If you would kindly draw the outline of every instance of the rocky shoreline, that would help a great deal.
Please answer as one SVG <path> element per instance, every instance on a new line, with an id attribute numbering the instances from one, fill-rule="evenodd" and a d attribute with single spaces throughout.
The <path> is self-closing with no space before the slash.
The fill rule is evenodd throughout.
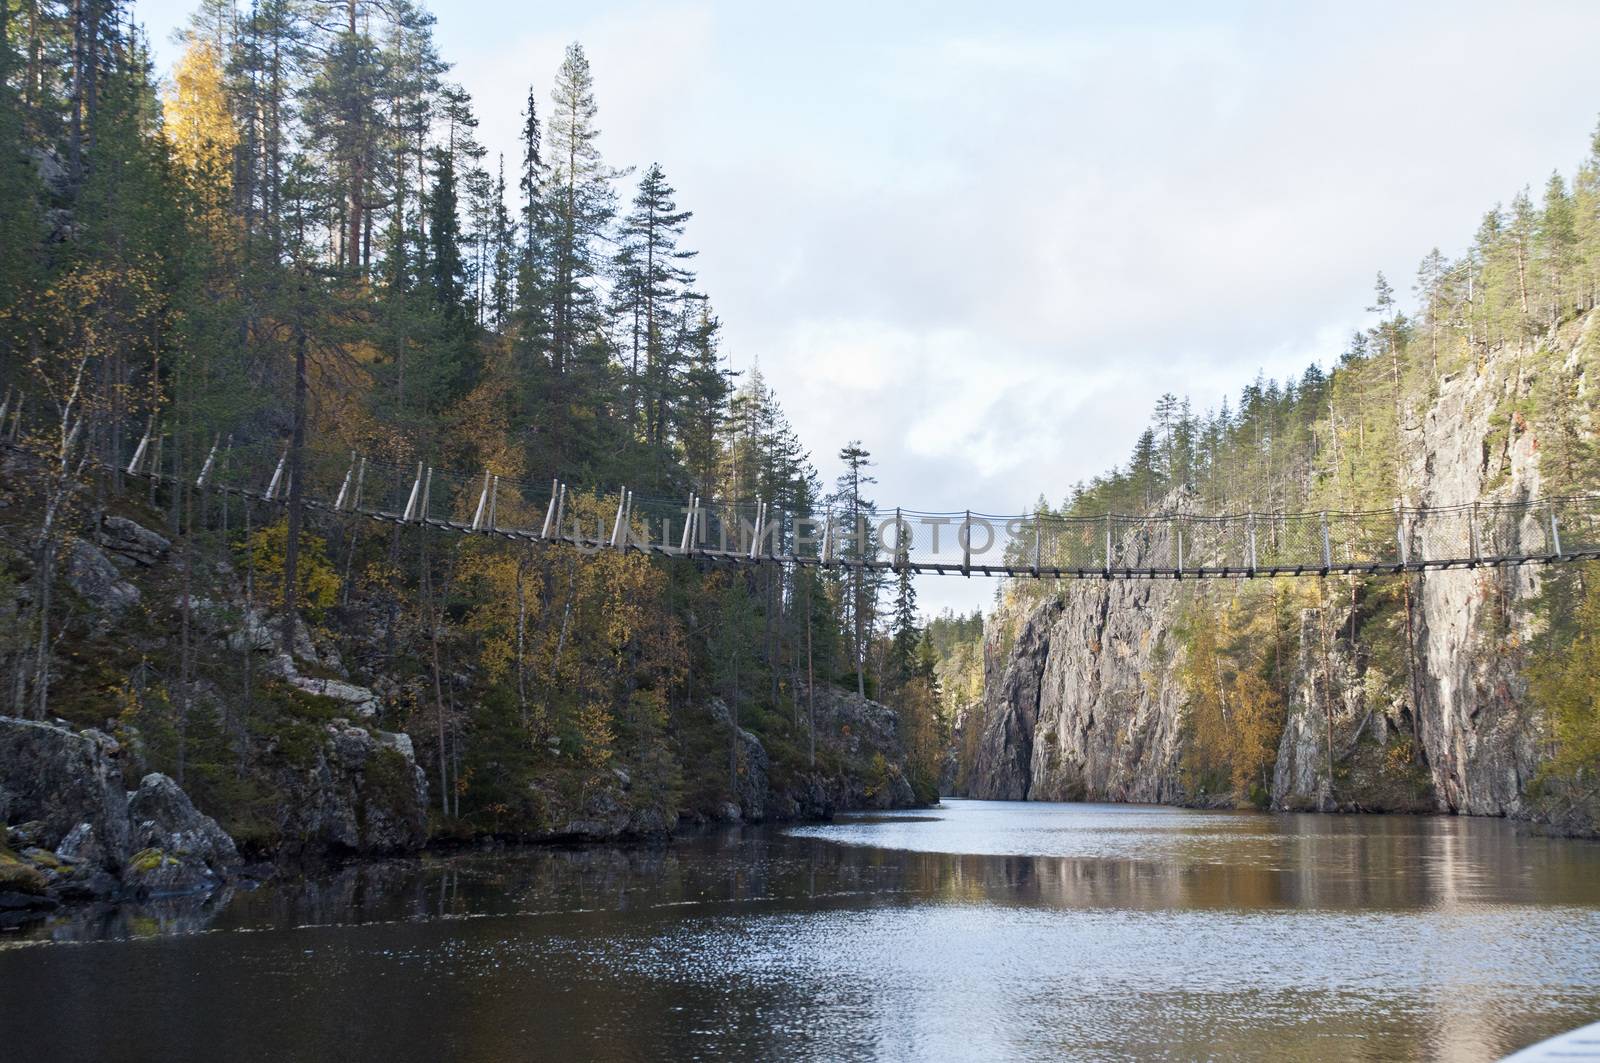
<path id="1" fill-rule="evenodd" d="M 240 884 L 247 887 L 290 868 L 369 861 L 461 846 L 668 842 L 674 837 L 739 824 L 826 821 L 839 811 L 917 807 L 917 799 L 899 766 L 885 761 L 882 779 L 815 773 L 796 775 L 787 785 L 773 786 L 769 757 L 755 733 L 739 729 L 742 769 L 736 796 L 705 809 L 681 810 L 630 800 L 628 772 L 616 768 L 614 786 L 599 788 L 547 830 L 430 834 L 427 780 L 414 759 L 410 737 L 333 719 L 308 764 L 272 775 L 279 792 L 274 827 L 282 841 L 270 852 L 249 854 L 171 778 L 159 772 L 145 773 L 131 791 L 124 784 L 128 751 L 106 731 L 0 715 L 0 929 L 26 925 L 70 906 L 141 904 L 179 898 L 201 903 Z M 851 754 L 889 746 L 897 723 L 892 709 L 843 692 L 818 691 L 819 720 Z M 727 708 L 714 701 L 710 711 L 726 726 L 733 726 Z"/>

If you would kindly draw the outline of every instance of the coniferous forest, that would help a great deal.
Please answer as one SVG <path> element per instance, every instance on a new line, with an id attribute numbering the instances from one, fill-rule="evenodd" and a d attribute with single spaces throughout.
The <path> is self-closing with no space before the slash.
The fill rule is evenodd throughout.
<path id="1" fill-rule="evenodd" d="M 486 469 L 511 479 L 586 485 L 573 509 L 602 514 L 601 491 L 623 483 L 655 497 L 763 497 L 787 513 L 808 513 L 824 500 L 865 513 L 872 457 L 858 442 L 844 448 L 847 478 L 824 485 L 761 373 L 725 370 L 714 300 L 696 281 L 692 204 L 680 203 L 663 164 L 605 157 L 598 87 L 581 44 L 571 44 L 551 82 L 529 87 L 518 158 L 490 158 L 477 138 L 473 106 L 433 43 L 433 17 L 414 3 L 206 2 L 192 15 L 172 78 L 160 82 L 127 2 L 4 4 L 0 315 L 12 451 L 3 559 L 5 712 L 110 729 L 134 755 L 129 772 L 166 771 L 230 829 L 270 850 L 289 843 L 262 751 L 302 746 L 350 707 L 307 692 L 322 678 L 374 690 L 372 725 L 413 738 L 436 833 L 560 833 L 619 804 L 626 834 L 732 806 L 762 816 L 753 771 L 817 812 L 853 800 L 933 800 L 940 741 L 931 668 L 909 580 L 894 591 L 873 575 L 712 571 L 629 556 L 584 558 L 311 517 L 292 491 L 285 509 L 221 504 L 192 489 L 135 490 L 119 469 L 143 431 L 158 425 L 161 470 L 192 482 L 217 439 L 287 447 L 291 469 L 313 451 Z M 168 541 L 160 566 L 97 580 L 107 520 L 128 520 Z M 856 692 L 899 709 L 877 746 L 856 734 L 831 697 Z M 139 599 L 107 619 L 106 593 Z"/>
<path id="2" fill-rule="evenodd" d="M 1537 190 L 1525 186 L 1488 210 L 1458 258 L 1431 249 L 1409 278 L 1376 277 L 1364 327 L 1335 355 L 1282 382 L 1259 375 L 1232 401 L 1202 412 L 1175 394 L 1162 394 L 1125 464 L 1072 487 L 1058 506 L 1039 498 L 1038 510 L 1063 515 L 1305 513 L 1593 495 L 1600 480 L 1600 338 L 1600 136 L 1597 131 L 1574 172 L 1553 171 Z M 1180 592 L 1146 629 L 1170 644 L 1156 668 L 1172 680 L 1184 709 L 1175 799 L 1398 810 L 1472 807 L 1433 778 L 1420 731 L 1428 703 L 1466 701 L 1436 687 L 1424 654 L 1442 619 L 1483 640 L 1473 652 L 1471 684 L 1494 709 L 1482 726 L 1518 730 L 1526 743 L 1516 804 L 1494 812 L 1552 819 L 1582 832 L 1594 831 L 1600 740 L 1592 619 L 1600 607 L 1600 583 L 1592 564 L 1476 572 L 1452 609 L 1424 616 L 1430 583 L 1423 574 L 1228 581 Z M 985 726 L 983 630 L 948 615 L 933 621 L 949 720 L 971 707 L 960 729 L 959 773 L 971 773 Z M 1003 661 L 1027 618 L 1042 605 L 1076 591 L 1049 581 L 1017 580 L 1002 589 L 989 633 Z M 1296 714 L 1317 719 L 1328 781 L 1317 796 L 1297 791 L 1281 775 Z M 1373 720 L 1388 717 L 1392 739 L 1373 743 Z M 1467 599 L 1484 603 L 1475 616 L 1460 615 Z"/>
<path id="3" fill-rule="evenodd" d="M 151 47 L 135 0 L 0 0 L 0 1004 L 3 1059 L 699 1059 L 1497 1059 L 1600 1017 L 1600 130 L 1564 158 L 1512 159 L 1532 178 L 1406 269 L 1345 266 L 1412 244 L 1406 229 L 1348 236 L 1521 172 L 1460 169 L 1583 130 L 1600 79 L 1580 39 L 1600 32 L 1600 11 L 1544 0 L 1540 19 L 1468 2 L 1391 8 L 888 5 L 595 5 L 563 12 L 405 0 L 200 0 L 165 48 Z M 717 237 L 745 198 L 800 219 L 790 238 L 738 231 L 731 256 L 764 238 L 836 288 L 759 275 L 786 298 L 744 308 Z M 1237 365 L 1275 320 L 1318 336 L 1354 332 L 1286 380 L 1261 372 L 1215 405 L 1180 395 L 1185 366 Z M 967 467 L 975 506 L 1027 463 L 1034 519 L 900 510 L 893 484 Z M 1111 389 L 1149 388 L 1126 462 L 1075 484 L 1068 468 Z M 668 158 L 625 158 L 603 131 L 634 91 L 660 94 L 648 127 Z M 812 418 L 865 409 L 904 426 L 904 438 L 800 438 Z M 692 188 L 724 154 L 751 170 L 706 203 Z M 457 71 L 438 42 L 456 31 L 493 77 Z M 549 68 L 531 61 L 552 25 L 582 29 Z M 517 100 L 468 95 L 513 69 Z M 1484 41 L 1533 63 L 1483 64 Z"/>

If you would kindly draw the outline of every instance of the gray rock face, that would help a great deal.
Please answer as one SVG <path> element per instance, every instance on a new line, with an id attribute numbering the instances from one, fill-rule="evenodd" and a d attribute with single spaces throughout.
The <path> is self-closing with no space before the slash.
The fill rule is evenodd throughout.
<path id="1" fill-rule="evenodd" d="M 75 826 L 56 847 L 55 852 L 58 857 L 76 862 L 105 866 L 105 854 L 98 841 L 92 824 L 85 822 Z"/>
<path id="2" fill-rule="evenodd" d="M 198 862 L 219 875 L 238 865 L 240 859 L 233 841 L 212 818 L 199 812 L 181 788 L 169 777 L 160 773 L 150 773 L 143 778 L 138 789 L 129 794 L 129 812 L 133 844 L 139 848 L 156 848 L 187 862 Z"/>
<path id="3" fill-rule="evenodd" d="M 825 818 L 837 811 L 915 807 L 918 802 L 906 773 L 906 753 L 899 731 L 899 716 L 894 708 L 849 691 L 819 686 L 814 693 L 818 750 L 848 765 L 841 774 L 830 776 L 817 771 L 803 773 L 780 788 L 772 788 L 766 815 L 775 819 Z"/>
<path id="4" fill-rule="evenodd" d="M 327 736 L 308 769 L 285 769 L 279 776 L 278 828 L 285 850 L 305 852 L 324 849 L 372 854 L 414 851 L 426 842 L 427 784 L 422 771 L 405 751 L 410 744 L 337 720 L 327 726 Z"/>
<path id="5" fill-rule="evenodd" d="M 1539 768 L 1542 725 L 1526 698 L 1526 649 L 1539 627 L 1532 606 L 1540 590 L 1540 567 L 1432 571 L 1413 577 L 1410 649 L 1417 683 L 1415 698 L 1375 692 L 1340 640 L 1327 635 L 1349 623 L 1349 603 L 1332 592 L 1321 608 L 1303 611 L 1298 662 L 1271 784 L 1274 807 L 1304 809 L 1441 810 L 1483 815 L 1529 816 L 1527 786 Z M 995 624 L 986 644 L 985 697 L 974 716 L 982 731 L 966 783 L 973 797 L 1193 802 L 1206 797 L 1184 792 L 1180 771 L 1186 698 L 1179 676 L 1183 657 L 1174 637 L 1184 591 L 1170 583 L 1071 583 L 1059 599 L 1039 606 L 1015 624 L 1015 643 L 1004 642 L 1004 623 Z M 1409 502 L 1429 507 L 1528 500 L 1543 495 L 1537 438 L 1515 409 L 1534 383 L 1512 349 L 1443 382 L 1427 410 L 1408 412 L 1401 447 L 1417 494 Z M 1506 542 L 1482 544 L 1486 553 L 1538 552 L 1548 547 L 1543 526 L 1531 519 Z M 1600 313 L 1590 313 L 1571 342 L 1576 352 L 1600 326 Z"/>
<path id="6" fill-rule="evenodd" d="M 146 896 L 207 891 L 216 887 L 239 865 L 233 842 L 213 820 L 197 811 L 185 793 L 167 776 L 152 773 L 130 794 L 122 788 L 117 743 L 97 731 L 74 732 L 62 727 L 0 716 L 0 778 L 12 796 L 8 815 L 21 822 L 8 830 L 12 844 L 21 848 L 21 860 L 54 897 L 101 898 L 122 894 Z"/>
<path id="7" fill-rule="evenodd" d="M 55 725 L 0 716 L 0 781 L 11 794 L 9 818 L 13 821 L 38 821 L 34 843 L 53 851 L 81 824 L 88 824 L 96 838 L 103 866 L 112 872 L 120 869 L 130 852 L 130 834 L 126 795 L 115 759 L 117 742 L 96 730 L 77 732 Z"/>
<path id="8" fill-rule="evenodd" d="M 127 562 L 141 566 L 153 565 L 165 557 L 170 550 L 171 544 L 167 538 L 127 518 L 119 516 L 106 516 L 102 522 L 100 534 L 100 544 L 108 551 Z"/>
<path id="9" fill-rule="evenodd" d="M 331 645 L 318 646 L 310 627 L 303 618 L 297 618 L 293 658 L 278 652 L 282 630 L 282 619 L 260 608 L 247 608 L 239 604 L 195 597 L 191 601 L 191 615 L 197 626 L 209 635 L 222 641 L 235 653 L 247 651 L 274 655 L 267 665 L 270 671 L 292 682 L 299 677 L 294 662 L 299 660 L 330 668 L 343 674 L 343 665 Z M 174 599 L 174 609 L 182 609 L 183 597 Z"/>
<path id="10" fill-rule="evenodd" d="M 292 685 L 310 694 L 330 698 L 339 702 L 350 712 L 362 718 L 371 718 L 376 716 L 381 706 L 380 698 L 370 689 L 339 680 L 294 675 L 288 680 Z"/>
<path id="11" fill-rule="evenodd" d="M 140 602 L 141 595 L 138 589 L 121 578 L 121 574 L 106 555 L 92 544 L 80 539 L 72 542 L 66 552 L 65 573 L 67 584 L 91 607 L 112 620 Z"/>
<path id="12" fill-rule="evenodd" d="M 1051 601 L 1027 618 L 1010 653 L 1004 651 L 995 632 L 986 637 L 983 731 L 969 782 L 969 792 L 976 797 L 999 800 L 1026 800 L 1032 785 L 1032 761 L 1034 738 L 1038 726 L 1042 681 L 1052 642 L 1052 627 L 1065 608 L 1063 602 Z"/>
<path id="13" fill-rule="evenodd" d="M 742 728 L 738 732 L 738 763 L 736 793 L 713 808 L 699 810 L 700 816 L 727 823 L 829 818 L 836 811 L 914 807 L 918 801 L 906 773 L 906 753 L 900 737 L 898 713 L 888 706 L 839 689 L 818 686 L 809 700 L 815 711 L 817 767 L 776 772 L 769 753 L 757 735 Z M 708 708 L 713 717 L 724 729 L 732 726 L 727 706 L 715 698 Z M 726 772 L 729 755 L 725 744 L 719 754 L 719 765 Z M 801 706 L 808 704 L 802 693 Z"/>
<path id="14" fill-rule="evenodd" d="M 736 802 L 737 814 L 731 819 L 758 822 L 766 819 L 769 785 L 769 757 L 758 736 L 740 727 L 739 735 Z M 719 699 L 714 699 L 710 707 L 713 718 L 725 726 L 732 726 L 732 718 L 727 706 Z"/>
<path id="15" fill-rule="evenodd" d="M 1523 651 L 1535 626 L 1528 607 L 1539 590 L 1541 572 L 1536 566 L 1427 573 L 1421 581 L 1415 645 L 1422 672 L 1417 729 L 1430 766 L 1440 809 L 1487 815 L 1517 815 L 1525 812 L 1524 789 L 1537 768 L 1539 723 L 1527 703 Z M 1436 506 L 1475 502 L 1522 501 L 1542 494 L 1537 439 L 1519 414 L 1513 415 L 1502 454 L 1487 456 L 1490 420 L 1498 403 L 1523 397 L 1532 383 L 1508 356 L 1490 361 L 1481 373 L 1464 372 L 1446 380 L 1416 434 L 1413 480 L 1424 484 L 1422 504 Z M 1536 550 L 1545 542 L 1541 527 L 1523 528 L 1525 542 Z M 1497 634 L 1493 615 L 1503 597 L 1510 629 Z M 1506 552 L 1523 546 L 1523 542 L 1493 544 Z M 1598 319 L 1591 313 L 1584 329 L 1585 337 Z"/>
<path id="16" fill-rule="evenodd" d="M 1004 645 L 1004 625 L 993 625 L 985 649 L 985 696 L 981 711 L 983 729 L 968 786 L 971 796 L 1015 800 L 1104 800 L 1158 802 L 1185 800 L 1178 772 L 1182 749 L 1183 692 L 1176 678 L 1178 659 L 1172 632 L 1180 603 L 1175 584 L 1156 581 L 1071 582 L 1061 597 L 1040 605 L 1022 621 L 1013 645 Z M 1166 550 L 1158 536 L 1155 542 L 1123 543 L 1123 551 Z"/>

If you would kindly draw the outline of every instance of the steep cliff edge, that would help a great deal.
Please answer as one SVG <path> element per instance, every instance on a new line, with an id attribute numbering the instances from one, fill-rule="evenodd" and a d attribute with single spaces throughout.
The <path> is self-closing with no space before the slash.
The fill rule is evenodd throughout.
<path id="1" fill-rule="evenodd" d="M 1296 583 L 1278 654 L 1281 700 L 1269 781 L 1258 797 L 1281 809 L 1457 812 L 1478 815 L 1532 817 L 1540 814 L 1530 790 L 1548 753 L 1547 726 L 1527 693 L 1530 652 L 1542 628 L 1539 606 L 1548 569 L 1526 565 L 1444 571 Z M 1068 582 L 1043 601 L 1018 594 L 991 622 L 986 633 L 984 697 L 965 724 L 979 735 L 950 777 L 952 792 L 997 799 L 1090 800 L 1215 804 L 1240 799 L 1204 784 L 1190 762 L 1195 740 L 1186 672 L 1186 624 L 1246 592 L 1236 580 L 1201 585 L 1143 581 Z M 1580 378 L 1594 355 L 1600 312 L 1591 311 L 1562 327 L 1551 350 L 1507 346 L 1439 379 L 1427 401 L 1414 403 L 1401 415 L 1398 448 L 1409 505 L 1429 507 L 1520 501 L 1547 496 L 1552 490 L 1532 407 L 1540 379 L 1561 367 Z M 1546 549 L 1546 531 L 1531 517 L 1510 542 L 1482 544 L 1487 553 Z"/>

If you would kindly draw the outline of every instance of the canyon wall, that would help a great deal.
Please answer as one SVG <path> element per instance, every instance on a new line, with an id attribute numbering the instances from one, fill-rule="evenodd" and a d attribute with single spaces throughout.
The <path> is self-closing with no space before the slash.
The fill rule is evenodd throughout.
<path id="1" fill-rule="evenodd" d="M 1393 643 L 1407 653 L 1403 684 L 1372 682 L 1360 643 L 1352 653 L 1354 595 L 1349 578 L 1329 577 L 1313 606 L 1297 612 L 1297 638 L 1269 798 L 1276 809 L 1453 812 L 1524 817 L 1533 814 L 1528 788 L 1542 761 L 1546 728 L 1527 698 L 1528 648 L 1541 625 L 1535 606 L 1547 568 L 1537 565 L 1434 571 L 1390 579 L 1407 583 Z M 1228 582 L 1086 580 L 1063 583 L 1058 594 L 995 618 L 986 631 L 984 697 L 964 722 L 980 732 L 950 789 L 970 796 L 1001 799 L 1132 801 L 1206 805 L 1232 802 L 1236 796 L 1201 792 L 1183 770 L 1187 741 L 1182 627 L 1187 603 L 1198 593 L 1217 599 L 1232 593 Z M 1427 403 L 1404 411 L 1401 446 L 1410 504 L 1429 507 L 1528 500 L 1546 494 L 1537 433 L 1522 412 L 1540 369 L 1563 363 L 1581 374 L 1580 355 L 1595 343 L 1596 312 L 1563 329 L 1557 353 L 1506 350 L 1442 379 Z M 1488 552 L 1543 551 L 1547 542 L 1544 525 L 1531 517 L 1509 543 L 1483 544 Z M 1165 556 L 1160 534 L 1122 549 Z"/>

